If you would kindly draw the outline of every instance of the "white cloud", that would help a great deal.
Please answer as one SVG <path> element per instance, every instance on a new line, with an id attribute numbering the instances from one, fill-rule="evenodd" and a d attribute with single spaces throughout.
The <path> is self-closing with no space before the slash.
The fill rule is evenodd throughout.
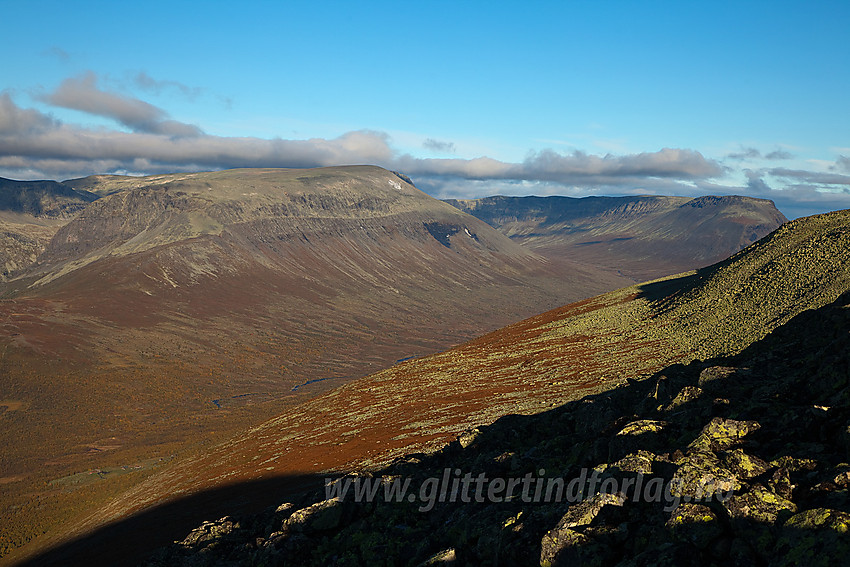
<path id="1" fill-rule="evenodd" d="M 774 168 L 767 171 L 774 177 L 797 180 L 810 184 L 815 184 L 825 186 L 831 185 L 850 186 L 850 176 L 834 173 L 815 172 L 802 170 L 794 170 L 783 168 Z"/>
<path id="2" fill-rule="evenodd" d="M 99 89 L 97 83 L 97 76 L 92 72 L 88 72 L 79 77 L 68 78 L 52 93 L 39 97 L 42 101 L 55 106 L 81 111 L 87 113 L 112 119 L 137 132 L 189 137 L 203 134 L 198 127 L 168 119 L 167 112 L 144 101 Z"/>
<path id="3" fill-rule="evenodd" d="M 98 90 L 93 74 L 67 80 L 53 93 L 43 99 L 51 103 L 111 118 L 134 128 L 134 132 L 88 128 L 60 122 L 36 110 L 18 107 L 7 92 L 0 97 L 0 156 L 17 159 L 18 166 L 40 171 L 46 176 L 98 174 L 113 169 L 138 170 L 141 162 L 152 172 L 240 167 L 309 167 L 344 164 L 375 164 L 423 177 L 489 180 L 540 181 L 587 187 L 605 185 L 631 185 L 653 178 L 688 179 L 714 176 L 723 172 L 719 165 L 692 150 L 666 149 L 656 152 L 617 156 L 596 156 L 578 152 L 567 155 L 548 150 L 532 154 L 523 163 L 509 163 L 486 157 L 467 159 L 456 158 L 426 159 L 395 153 L 386 134 L 367 130 L 350 132 L 334 139 L 295 140 L 213 136 L 182 129 L 188 126 L 168 119 L 164 111 L 142 101 Z"/>
<path id="4" fill-rule="evenodd" d="M 20 109 L 13 101 L 8 92 L 1 92 L 0 97 L 0 136 L 7 136 L 14 137 L 21 136 L 26 137 L 55 128 L 57 124 L 54 119 L 34 109 Z"/>

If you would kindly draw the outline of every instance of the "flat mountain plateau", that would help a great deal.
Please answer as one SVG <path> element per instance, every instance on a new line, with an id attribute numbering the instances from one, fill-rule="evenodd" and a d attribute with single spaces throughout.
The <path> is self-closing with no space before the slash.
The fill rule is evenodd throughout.
<path id="1" fill-rule="evenodd" d="M 452 205 L 484 221 L 526 247 L 551 258 L 570 258 L 581 263 L 617 273 L 641 282 L 709 265 L 724 259 L 764 236 L 787 220 L 770 201 L 742 196 L 706 196 L 694 198 L 657 196 L 617 197 L 513 197 L 495 196 L 472 200 L 446 200 Z"/>
<path id="2" fill-rule="evenodd" d="M 850 288 L 850 210 L 792 221 L 727 260 L 700 270 L 622 289 L 544 313 L 438 354 L 404 362 L 323 394 L 221 444 L 164 466 L 78 525 L 78 534 L 89 536 L 37 559 L 45 564 L 95 557 L 133 559 L 181 537 L 182 543 L 159 552 L 152 564 L 325 564 L 329 562 L 411 564 L 455 557 L 472 564 L 569 564 L 579 560 L 610 564 L 652 565 L 651 550 L 659 544 L 661 564 L 675 564 L 684 557 L 696 564 L 771 557 L 774 543 L 789 552 L 808 553 L 850 518 L 842 485 L 817 489 L 818 483 L 842 475 L 847 459 L 840 431 L 847 426 L 846 294 Z M 330 500 L 308 490 L 330 476 L 440 476 L 444 469 L 520 477 L 544 469 L 569 479 L 580 467 L 596 467 L 622 480 L 619 471 L 651 473 L 683 482 L 729 473 L 738 503 L 731 508 L 705 507 L 648 510 L 638 502 L 593 523 L 601 509 L 622 508 L 625 501 L 601 494 L 573 509 L 557 504 L 535 511 L 518 502 L 505 506 L 436 506 L 434 514 L 416 511 L 419 502 L 359 505 Z M 760 524 L 779 520 L 791 522 L 782 533 L 766 526 L 768 539 L 752 542 L 747 528 L 761 538 Z M 767 428 L 754 446 L 740 440 L 761 423 Z M 818 472 L 805 478 L 805 491 L 793 494 L 801 471 Z M 806 500 L 815 489 L 836 494 L 823 500 Z M 742 470 L 756 451 L 759 473 Z M 760 495 L 768 515 L 760 520 L 755 511 Z M 799 530 L 818 528 L 814 545 Z M 118 522 L 97 531 L 106 519 Z"/>
<path id="3" fill-rule="evenodd" d="M 98 176 L 67 182 L 3 182 L 3 213 L 23 246 L 4 248 L 4 281 L 0 283 L 1 409 L 0 499 L 3 503 L 0 544 L 6 562 L 160 501 L 168 494 L 191 493 L 224 483 L 283 474 L 382 462 L 409 443 L 440 443 L 468 418 L 494 419 L 520 402 L 525 412 L 562 401 L 616 378 L 553 375 L 543 379 L 561 385 L 560 394 L 523 397 L 546 382 L 515 383 L 496 377 L 488 400 L 489 370 L 459 377 L 468 387 L 459 404 L 451 390 L 433 397 L 430 384 L 392 373 L 397 388 L 347 399 L 332 396 L 317 407 L 301 403 L 377 370 L 409 368 L 398 359 L 428 355 L 541 311 L 634 283 L 632 278 L 564 256 L 545 256 L 516 243 L 486 223 L 416 189 L 406 177 L 374 167 L 354 166 L 311 170 L 242 170 L 143 177 Z M 249 427 L 292 411 L 286 422 L 325 439 L 319 443 L 292 438 L 299 451 L 283 467 L 276 453 L 239 462 L 238 452 L 221 463 L 205 461 L 220 443 Z M 370 426 L 419 423 L 408 432 L 357 431 L 375 412 L 382 416 Z M 398 406 L 398 396 L 409 397 L 410 404 Z M 766 232 L 760 220 L 752 229 Z"/>

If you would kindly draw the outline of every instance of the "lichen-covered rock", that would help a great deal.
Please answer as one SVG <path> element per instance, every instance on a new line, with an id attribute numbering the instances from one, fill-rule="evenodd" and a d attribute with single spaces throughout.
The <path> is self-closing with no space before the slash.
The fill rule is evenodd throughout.
<path id="1" fill-rule="evenodd" d="M 474 429 L 469 429 L 458 435 L 457 440 L 461 447 L 465 449 L 466 448 L 473 444 L 477 437 L 478 438 L 481 433 L 481 428 L 472 428 Z"/>
<path id="2" fill-rule="evenodd" d="M 850 556 L 850 514 L 837 510 L 817 508 L 798 513 L 786 521 L 782 528 L 782 534 L 777 544 L 772 564 L 781 567 L 799 565 L 815 567 L 845 564 Z"/>
<path id="3" fill-rule="evenodd" d="M 701 388 L 705 388 L 709 385 L 713 386 L 725 379 L 735 372 L 737 369 L 733 367 L 716 366 L 706 368 L 700 372 L 698 379 L 698 386 Z"/>
<path id="4" fill-rule="evenodd" d="M 661 431 L 666 427 L 667 423 L 663 421 L 644 419 L 646 420 L 639 420 L 628 423 L 617 433 L 617 436 L 637 436 L 649 433 L 657 433 Z"/>
<path id="5" fill-rule="evenodd" d="M 747 454 L 741 448 L 737 448 L 732 451 L 724 454 L 721 459 L 723 466 L 734 473 L 738 478 L 746 480 L 759 476 L 766 472 L 770 469 L 770 465 L 763 460 L 755 456 Z"/>
<path id="6" fill-rule="evenodd" d="M 729 449 L 739 444 L 745 436 L 759 429 L 760 425 L 755 421 L 744 421 L 715 417 L 703 428 L 699 436 L 687 447 L 691 450 L 704 451 L 716 451 Z"/>
<path id="7" fill-rule="evenodd" d="M 723 503 L 731 518 L 731 526 L 738 537 L 745 540 L 750 551 L 757 553 L 759 557 L 769 557 L 773 552 L 776 541 L 776 532 L 774 525 L 785 520 L 797 511 L 797 506 L 792 502 L 760 485 L 755 485 L 747 493 L 736 495 Z M 748 558 L 744 563 L 751 563 Z"/>
<path id="8" fill-rule="evenodd" d="M 723 504 L 733 518 L 753 520 L 762 523 L 772 523 L 777 521 L 783 514 L 789 516 L 797 512 L 797 506 L 791 501 L 758 484 L 752 487 L 747 493 L 735 495 Z"/>
<path id="9" fill-rule="evenodd" d="M 610 552 L 606 552 L 607 537 L 612 535 L 610 530 L 598 530 L 585 533 L 576 528 L 588 527 L 606 506 L 622 506 L 625 500 L 624 496 L 617 494 L 608 494 L 600 493 L 571 507 L 558 523 L 556 527 L 545 534 L 541 542 L 540 565 L 553 567 L 560 565 L 604 565 Z"/>
<path id="10" fill-rule="evenodd" d="M 713 541 L 724 533 L 716 515 L 708 506 L 692 503 L 681 503 L 675 508 L 666 524 L 675 539 L 693 544 L 700 549 L 706 549 Z"/>
<path id="11" fill-rule="evenodd" d="M 779 467 L 772 475 L 768 483 L 769 489 L 787 499 L 791 499 L 793 496 L 793 491 L 795 487 L 791 480 L 790 471 L 784 467 Z"/>
<path id="12" fill-rule="evenodd" d="M 679 463 L 679 467 L 673 476 L 670 485 L 670 495 L 680 498 L 688 498 L 694 501 L 722 500 L 741 488 L 741 484 L 732 472 L 722 467 L 719 458 L 712 453 L 702 452 L 697 452 L 686 455 Z"/>
<path id="13" fill-rule="evenodd" d="M 694 386 L 685 386 L 670 403 L 665 408 L 666 411 L 674 410 L 690 402 L 698 400 L 701 396 L 703 392 L 702 388 Z"/>
<path id="14" fill-rule="evenodd" d="M 643 419 L 627 423 L 611 440 L 609 444 L 608 456 L 609 460 L 616 460 L 627 454 L 633 453 L 641 449 L 651 451 L 660 446 L 662 442 L 662 436 L 667 426 L 667 422 L 657 420 Z"/>
<path id="15" fill-rule="evenodd" d="M 587 559 L 593 555 L 586 549 L 592 541 L 590 537 L 574 530 L 568 529 L 564 529 L 550 532 L 545 535 L 541 543 L 541 550 L 540 563 L 541 567 L 555 567 L 561 565 L 580 564 L 582 559 Z M 586 553 L 581 553 L 583 548 Z"/>
<path id="16" fill-rule="evenodd" d="M 556 529 L 571 528 L 590 524 L 605 506 L 622 506 L 625 501 L 625 497 L 620 494 L 612 494 L 598 493 L 590 498 L 580 502 L 570 507 L 558 524 Z"/>
<path id="17" fill-rule="evenodd" d="M 310 533 L 332 530 L 340 525 L 343 519 L 345 511 L 345 503 L 339 498 L 328 499 L 292 513 L 283 523 L 283 531 L 299 531 Z"/>
<path id="18" fill-rule="evenodd" d="M 817 468 L 817 461 L 814 459 L 794 457 L 785 455 L 773 460 L 770 464 L 777 467 L 786 469 L 791 472 L 806 471 L 811 471 Z"/>
<path id="19" fill-rule="evenodd" d="M 652 474 L 653 463 L 657 457 L 653 453 L 639 449 L 636 453 L 632 453 L 612 464 L 612 466 L 624 472 L 631 472 L 646 475 Z"/>
<path id="20" fill-rule="evenodd" d="M 215 522 L 205 522 L 200 526 L 191 532 L 181 541 L 177 544 L 191 548 L 202 548 L 217 543 L 231 534 L 239 528 L 239 524 L 230 517 L 226 516 Z"/>
<path id="21" fill-rule="evenodd" d="M 840 463 L 836 468 L 835 475 L 832 480 L 837 486 L 845 488 L 850 488 L 850 464 L 844 463 Z"/>

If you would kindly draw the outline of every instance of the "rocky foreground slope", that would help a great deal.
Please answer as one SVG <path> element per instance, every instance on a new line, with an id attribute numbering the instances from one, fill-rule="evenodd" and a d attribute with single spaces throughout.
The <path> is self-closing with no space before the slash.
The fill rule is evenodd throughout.
<path id="1" fill-rule="evenodd" d="M 532 416 L 507 416 L 486 427 L 476 427 L 436 453 L 407 455 L 382 470 L 330 480 L 329 488 L 294 503 L 277 503 L 262 514 L 209 521 L 148 561 L 147 565 L 512 565 L 837 565 L 850 554 L 850 292 L 831 304 L 801 313 L 736 356 L 670 366 L 648 378 Z M 375 483 L 374 499 L 356 498 L 355 489 Z M 344 497 L 338 494 L 347 481 L 351 485 Z"/>

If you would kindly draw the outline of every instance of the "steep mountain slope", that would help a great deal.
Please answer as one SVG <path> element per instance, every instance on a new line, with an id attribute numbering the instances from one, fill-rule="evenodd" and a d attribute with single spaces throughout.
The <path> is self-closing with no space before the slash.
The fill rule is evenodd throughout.
<path id="1" fill-rule="evenodd" d="M 105 521 L 167 501 L 174 494 L 200 494 L 194 501 L 199 518 L 214 519 L 231 512 L 266 506 L 272 478 L 278 477 L 285 488 L 288 475 L 326 475 L 375 470 L 410 452 L 438 450 L 463 430 L 462 445 L 472 443 L 478 428 L 508 414 L 533 414 L 649 376 L 670 365 L 738 355 L 808 309 L 821 309 L 850 289 L 850 210 L 792 221 L 728 260 L 687 275 L 634 286 L 557 309 L 490 334 L 440 354 L 403 363 L 320 396 L 221 445 L 175 461 L 119 497 L 78 526 L 81 534 Z M 694 378 L 692 373 L 668 393 L 663 385 L 651 389 L 659 400 L 671 396 L 668 409 L 613 406 L 597 397 L 572 407 L 592 407 L 592 416 L 563 417 L 563 425 L 544 420 L 527 430 L 544 435 L 562 427 L 566 438 L 558 440 L 557 451 L 573 451 L 562 444 L 569 442 L 577 454 L 562 463 L 543 438 L 538 449 L 508 450 L 482 456 L 524 473 L 528 463 L 545 468 L 570 466 L 607 455 L 609 439 L 595 440 L 596 426 L 577 426 L 584 419 L 622 429 L 633 419 L 663 411 L 662 417 L 672 419 L 701 393 L 681 388 Z M 168 542 L 179 536 L 167 526 L 186 527 L 187 515 L 149 514 L 145 529 L 158 529 L 150 541 Z M 220 492 L 221 486 L 264 479 L 263 490 L 250 491 L 250 484 L 229 499 Z M 123 541 L 93 539 L 99 553 L 130 551 Z M 453 469 L 452 449 L 439 452 L 430 462 Z M 760 394 L 764 410 L 779 416 L 771 406 L 775 398 Z M 215 488 L 217 498 L 202 498 L 203 491 Z M 406 459 L 412 465 L 426 458 L 421 455 Z M 510 436 L 523 443 L 524 429 Z M 740 400 L 750 399 L 751 393 L 742 390 Z M 833 349 L 827 343 L 812 348 Z"/>
<path id="2" fill-rule="evenodd" d="M 90 202 L 96 199 L 95 195 L 82 191 L 76 191 L 69 187 L 53 181 L 16 181 L 0 178 L 0 282 L 6 281 L 12 273 L 23 269 L 35 261 L 45 248 L 55 232 Z"/>
<path id="3" fill-rule="evenodd" d="M 724 259 L 774 230 L 787 220 L 771 201 L 739 196 L 708 196 L 695 198 L 652 196 L 624 197 L 511 197 L 498 196 L 472 200 L 447 200 L 450 204 L 481 219 L 523 245 L 553 258 L 568 257 L 588 264 L 616 270 L 638 281 L 644 281 L 705 266 Z"/>
<path id="4" fill-rule="evenodd" d="M 36 261 L 0 288 L 0 374 L 1 408 L 0 494 L 3 504 L 1 550 L 15 547 L 150 471 L 162 458 L 258 423 L 311 396 L 407 357 L 433 352 L 544 309 L 590 294 L 597 286 L 616 287 L 622 280 L 590 270 L 567 270 L 516 244 L 482 222 L 422 193 L 400 176 L 376 167 L 344 167 L 313 170 L 242 170 L 132 178 L 89 178 L 73 184 L 102 194 L 57 231 Z"/>

